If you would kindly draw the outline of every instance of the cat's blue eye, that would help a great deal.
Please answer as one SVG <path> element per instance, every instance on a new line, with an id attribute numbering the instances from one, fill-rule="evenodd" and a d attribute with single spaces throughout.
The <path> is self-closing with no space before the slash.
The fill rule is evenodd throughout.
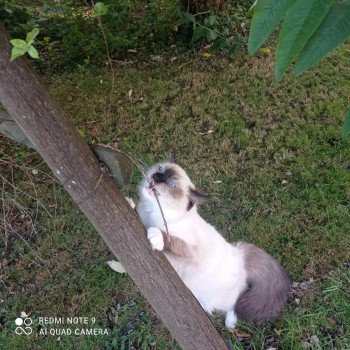
<path id="1" fill-rule="evenodd" d="M 176 186 L 175 182 L 172 180 L 168 180 L 167 183 L 170 187 L 175 188 Z"/>

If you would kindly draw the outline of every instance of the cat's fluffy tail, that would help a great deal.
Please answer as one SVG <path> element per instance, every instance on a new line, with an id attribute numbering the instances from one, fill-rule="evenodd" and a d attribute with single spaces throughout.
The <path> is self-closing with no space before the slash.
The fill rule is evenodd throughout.
<path id="1" fill-rule="evenodd" d="M 279 263 L 271 256 L 254 245 L 242 242 L 238 242 L 236 246 L 242 253 L 247 271 L 247 282 L 248 288 L 239 297 L 235 306 L 235 312 L 239 319 L 247 319 L 256 322 L 262 322 L 267 321 L 276 317 L 282 312 L 286 303 L 290 289 L 290 281 L 285 271 Z"/>

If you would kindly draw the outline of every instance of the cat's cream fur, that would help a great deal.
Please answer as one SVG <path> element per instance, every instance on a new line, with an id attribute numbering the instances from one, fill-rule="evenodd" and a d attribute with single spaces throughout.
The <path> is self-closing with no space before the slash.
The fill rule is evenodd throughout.
<path id="1" fill-rule="evenodd" d="M 140 200 L 136 207 L 138 213 L 147 230 L 147 236 L 154 250 L 163 251 L 181 278 L 207 312 L 219 311 L 226 314 L 225 324 L 229 328 L 234 328 L 237 318 L 247 318 L 258 322 L 270 319 L 278 315 L 283 309 L 289 290 L 289 281 L 287 275 L 278 263 L 269 255 L 253 245 L 240 242 L 234 245 L 230 244 L 218 233 L 216 229 L 204 220 L 197 212 L 197 203 L 204 197 L 197 190 L 184 170 L 174 163 L 162 163 L 154 166 L 147 172 L 148 179 L 142 182 L 140 188 Z M 170 237 L 166 237 L 164 223 L 152 186 L 156 190 L 167 224 Z"/>

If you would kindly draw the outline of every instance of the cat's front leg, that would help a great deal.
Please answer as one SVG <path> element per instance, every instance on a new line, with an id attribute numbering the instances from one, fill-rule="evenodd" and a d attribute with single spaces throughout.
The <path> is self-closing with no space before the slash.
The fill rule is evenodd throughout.
<path id="1" fill-rule="evenodd" d="M 161 230 L 155 227 L 149 227 L 151 228 L 147 229 L 147 237 L 151 244 L 153 250 L 163 251 L 164 247 L 164 242 L 163 235 Z"/>
<path id="2" fill-rule="evenodd" d="M 230 310 L 226 312 L 225 323 L 226 328 L 229 329 L 235 329 L 235 328 L 237 321 L 237 317 L 234 311 L 232 310 Z"/>

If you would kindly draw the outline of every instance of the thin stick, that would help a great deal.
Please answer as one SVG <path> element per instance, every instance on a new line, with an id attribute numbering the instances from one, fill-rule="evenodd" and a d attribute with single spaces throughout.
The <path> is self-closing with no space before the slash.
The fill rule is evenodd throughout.
<path id="1" fill-rule="evenodd" d="M 18 188 L 13 184 L 7 180 L 4 176 L 0 174 L 0 178 L 3 180 L 4 184 L 5 182 L 13 188 L 16 194 L 17 191 L 26 196 L 27 196 L 35 201 L 42 206 L 42 207 L 48 215 L 52 218 L 52 216 L 48 210 L 40 200 L 36 197 L 34 197 L 27 193 L 23 191 Z"/>
<path id="2" fill-rule="evenodd" d="M 158 196 L 159 196 L 159 194 L 156 190 L 155 187 L 152 187 L 151 189 L 155 196 L 157 203 L 159 207 L 164 224 L 166 232 L 167 237 L 169 242 L 170 242 L 170 235 L 168 229 L 167 223 L 165 219 L 164 213 L 161 206 Z M 152 182 L 148 180 L 149 183 L 152 184 Z"/>

